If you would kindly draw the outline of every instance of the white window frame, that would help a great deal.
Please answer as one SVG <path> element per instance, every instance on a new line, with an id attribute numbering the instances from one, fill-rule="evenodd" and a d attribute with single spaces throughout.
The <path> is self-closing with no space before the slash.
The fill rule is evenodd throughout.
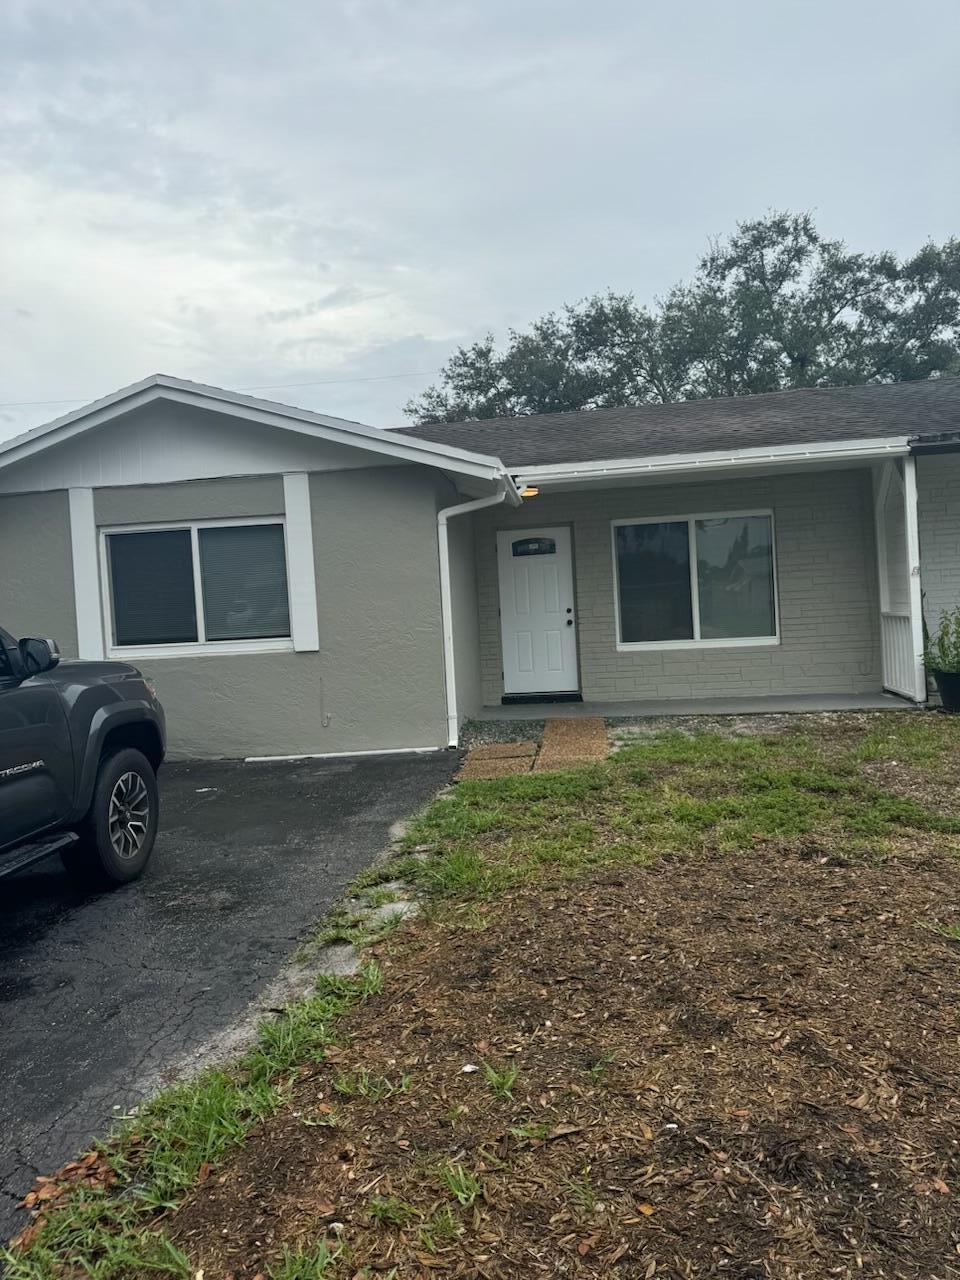
<path id="1" fill-rule="evenodd" d="M 105 654 L 111 658 L 147 659 L 157 657 L 181 657 L 201 655 L 254 653 L 293 653 L 295 648 L 293 636 L 242 640 L 206 640 L 199 544 L 199 530 L 206 528 L 243 527 L 266 525 L 280 525 L 283 532 L 288 604 L 290 608 L 290 557 L 285 516 L 280 515 L 271 516 L 174 521 L 156 523 L 128 524 L 102 527 L 99 532 L 101 595 L 104 625 Z M 111 535 L 132 533 L 177 531 L 190 530 L 198 641 L 194 642 L 144 645 L 117 645 L 114 640 L 113 597 L 108 540 Z M 292 615 L 290 621 L 291 634 L 294 625 Z"/>
<path id="2" fill-rule="evenodd" d="M 722 648 L 766 648 L 781 644 L 780 629 L 776 531 L 773 509 L 751 509 L 744 510 L 624 518 L 611 521 L 611 546 L 614 594 L 616 649 L 622 652 Z M 761 516 L 770 519 L 774 618 L 775 631 L 773 636 L 717 638 L 700 638 L 700 609 L 696 546 L 696 521 Z M 620 526 L 662 524 L 665 523 L 686 523 L 688 527 L 689 568 L 693 629 L 695 637 L 688 639 L 630 642 L 623 641 L 621 616 L 616 531 Z"/>

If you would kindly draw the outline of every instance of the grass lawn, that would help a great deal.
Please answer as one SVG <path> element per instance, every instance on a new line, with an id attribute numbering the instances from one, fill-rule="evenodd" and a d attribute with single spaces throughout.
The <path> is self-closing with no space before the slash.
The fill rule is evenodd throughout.
<path id="1" fill-rule="evenodd" d="M 640 735 L 602 766 L 459 785 L 415 820 L 400 859 L 382 868 L 382 878 L 416 882 L 425 912 L 371 945 L 361 978 L 321 982 L 316 993 L 262 1028 L 258 1045 L 240 1064 L 161 1094 L 100 1150 L 35 1189 L 38 1218 L 6 1260 L 10 1278 L 173 1276 L 206 1280 L 584 1276 L 816 1280 L 827 1277 L 960 1277 L 960 723 L 931 714 L 878 713 L 755 719 L 744 734 L 727 725 Z"/>

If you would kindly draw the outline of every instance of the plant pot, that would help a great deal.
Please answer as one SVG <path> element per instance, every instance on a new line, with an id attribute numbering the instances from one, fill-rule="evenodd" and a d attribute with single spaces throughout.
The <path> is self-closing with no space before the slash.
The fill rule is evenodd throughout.
<path id="1" fill-rule="evenodd" d="M 960 672 L 950 672 L 934 670 L 933 674 L 941 700 L 944 711 L 951 714 L 960 714 Z"/>

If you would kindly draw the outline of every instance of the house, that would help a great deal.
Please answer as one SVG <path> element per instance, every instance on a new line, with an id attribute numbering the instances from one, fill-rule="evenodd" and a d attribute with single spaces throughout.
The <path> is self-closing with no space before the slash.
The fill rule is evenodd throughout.
<path id="1" fill-rule="evenodd" d="M 173 755 L 239 757 L 322 755 L 442 747 L 456 742 L 462 719 L 511 700 L 574 699 L 619 703 L 805 693 L 871 701 L 884 689 L 914 703 L 925 700 L 922 608 L 931 622 L 960 599 L 960 378 L 382 430 L 158 374 L 0 446 L 0 622 L 11 631 L 55 636 L 68 657 L 130 659 L 154 680 L 168 711 Z"/>

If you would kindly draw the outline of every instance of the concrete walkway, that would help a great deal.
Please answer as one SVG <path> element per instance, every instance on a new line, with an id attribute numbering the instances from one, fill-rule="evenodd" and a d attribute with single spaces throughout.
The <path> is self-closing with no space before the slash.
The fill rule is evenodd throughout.
<path id="1" fill-rule="evenodd" d="M 892 694 L 879 692 L 858 695 L 826 694 L 782 695 L 727 698 L 658 699 L 600 702 L 545 702 L 484 707 L 475 717 L 476 721 L 519 720 L 538 721 L 572 717 L 634 718 L 681 716 L 768 714 L 879 710 L 917 710 L 915 704 Z"/>
<path id="2" fill-rule="evenodd" d="M 532 772 L 540 772 L 578 767 L 605 759 L 610 747 L 604 720 L 600 717 L 574 717 L 558 717 L 550 720 L 545 727 L 541 744 L 531 741 L 486 744 L 476 747 L 469 752 L 457 780 L 488 779 Z"/>

